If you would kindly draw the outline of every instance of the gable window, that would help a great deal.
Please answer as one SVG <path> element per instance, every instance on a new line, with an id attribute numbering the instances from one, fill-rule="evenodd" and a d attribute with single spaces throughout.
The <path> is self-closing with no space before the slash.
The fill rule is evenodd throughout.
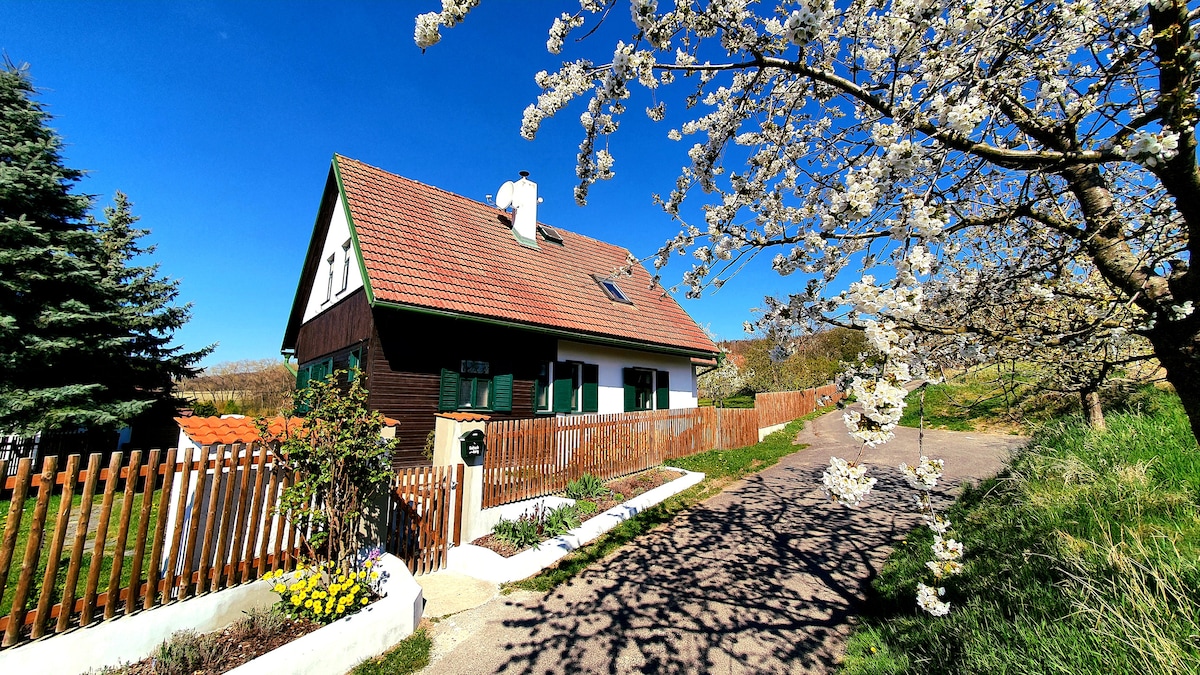
<path id="1" fill-rule="evenodd" d="M 593 279 L 598 283 L 605 294 L 611 300 L 627 304 L 633 304 L 626 294 L 621 290 L 614 279 L 601 277 L 593 274 Z"/>
<path id="2" fill-rule="evenodd" d="M 328 266 L 327 284 L 325 302 L 329 302 L 332 298 L 332 294 L 334 275 L 334 269 L 335 255 L 331 254 L 327 260 Z"/>
<path id="3" fill-rule="evenodd" d="M 665 371 L 642 368 L 624 368 L 623 373 L 625 412 L 659 409 L 669 409 L 670 403 L 669 372 Z"/>
<path id="4" fill-rule="evenodd" d="M 347 240 L 342 246 L 343 256 L 343 263 L 341 287 L 339 292 L 343 292 L 347 289 L 350 270 L 350 257 L 351 241 Z"/>
<path id="5" fill-rule="evenodd" d="M 513 378 L 511 374 L 491 375 L 490 362 L 462 360 L 458 371 L 442 369 L 439 388 L 439 411 L 472 410 L 505 412 L 512 411 L 512 388 Z"/>

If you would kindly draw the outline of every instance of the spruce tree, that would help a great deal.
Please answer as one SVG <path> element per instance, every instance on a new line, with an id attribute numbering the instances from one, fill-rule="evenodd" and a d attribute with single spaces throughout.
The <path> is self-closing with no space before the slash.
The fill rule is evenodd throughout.
<path id="1" fill-rule="evenodd" d="M 73 191 L 84 172 L 63 165 L 60 137 L 48 125 L 50 117 L 38 102 L 26 70 L 7 63 L 0 71 L 0 433 L 26 433 L 86 428 L 92 431 L 114 429 L 158 406 L 171 403 L 173 379 L 195 373 L 194 364 L 209 351 L 184 352 L 170 345 L 174 331 L 187 322 L 189 307 L 171 305 L 178 293 L 177 282 L 157 276 L 157 266 L 134 266 L 136 257 L 152 252 L 137 242 L 147 231 L 136 229 L 127 198 L 120 194 L 101 222 L 88 217 L 92 198 Z"/>

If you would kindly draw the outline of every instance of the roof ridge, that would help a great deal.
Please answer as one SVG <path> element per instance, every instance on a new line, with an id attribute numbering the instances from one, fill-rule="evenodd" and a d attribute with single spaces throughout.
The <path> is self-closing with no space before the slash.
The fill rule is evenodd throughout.
<path id="1" fill-rule="evenodd" d="M 339 153 L 335 153 L 336 158 L 349 161 L 413 184 L 464 200 L 502 213 L 508 213 L 505 211 L 485 202 L 436 186 L 414 179 L 410 178 L 368 163 Z M 569 229 L 538 220 L 536 224 L 554 228 L 556 230 L 624 251 L 627 255 L 632 255 L 631 251 L 626 247 L 606 241 Z"/>

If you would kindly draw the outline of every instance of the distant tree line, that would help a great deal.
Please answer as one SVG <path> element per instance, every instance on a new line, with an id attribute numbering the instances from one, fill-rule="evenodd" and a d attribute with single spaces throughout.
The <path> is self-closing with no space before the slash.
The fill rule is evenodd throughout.
<path id="1" fill-rule="evenodd" d="M 258 359 L 223 362 L 204 369 L 197 376 L 180 381 L 177 386 L 181 395 L 192 399 L 193 414 L 205 416 L 224 414 L 271 415 L 278 413 L 281 407 L 285 405 L 295 385 L 295 374 L 279 359 Z"/>
<path id="2" fill-rule="evenodd" d="M 698 383 L 701 397 L 723 400 L 732 396 L 768 392 L 801 390 L 824 385 L 834 380 L 843 370 L 843 362 L 856 362 L 860 353 L 869 352 L 869 347 L 862 331 L 840 328 L 836 328 L 794 338 L 782 349 L 778 340 L 764 337 L 718 343 L 725 353 L 721 366 L 701 376 Z"/>

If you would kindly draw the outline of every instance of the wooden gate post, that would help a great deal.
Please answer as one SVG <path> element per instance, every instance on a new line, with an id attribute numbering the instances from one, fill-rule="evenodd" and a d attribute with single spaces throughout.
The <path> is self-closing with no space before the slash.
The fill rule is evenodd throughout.
<path id="1" fill-rule="evenodd" d="M 484 433 L 488 417 L 484 415 L 459 414 L 439 414 L 436 419 L 434 448 L 432 466 L 463 466 L 463 479 L 456 488 L 461 495 L 461 499 L 456 495 L 455 504 L 462 503 L 461 512 L 452 514 L 452 531 L 461 534 L 462 541 L 470 541 L 490 532 L 490 526 L 484 526 L 480 519 L 482 508 L 485 445 L 482 453 L 468 461 L 463 458 L 461 441 L 465 435 L 473 431 Z"/>

